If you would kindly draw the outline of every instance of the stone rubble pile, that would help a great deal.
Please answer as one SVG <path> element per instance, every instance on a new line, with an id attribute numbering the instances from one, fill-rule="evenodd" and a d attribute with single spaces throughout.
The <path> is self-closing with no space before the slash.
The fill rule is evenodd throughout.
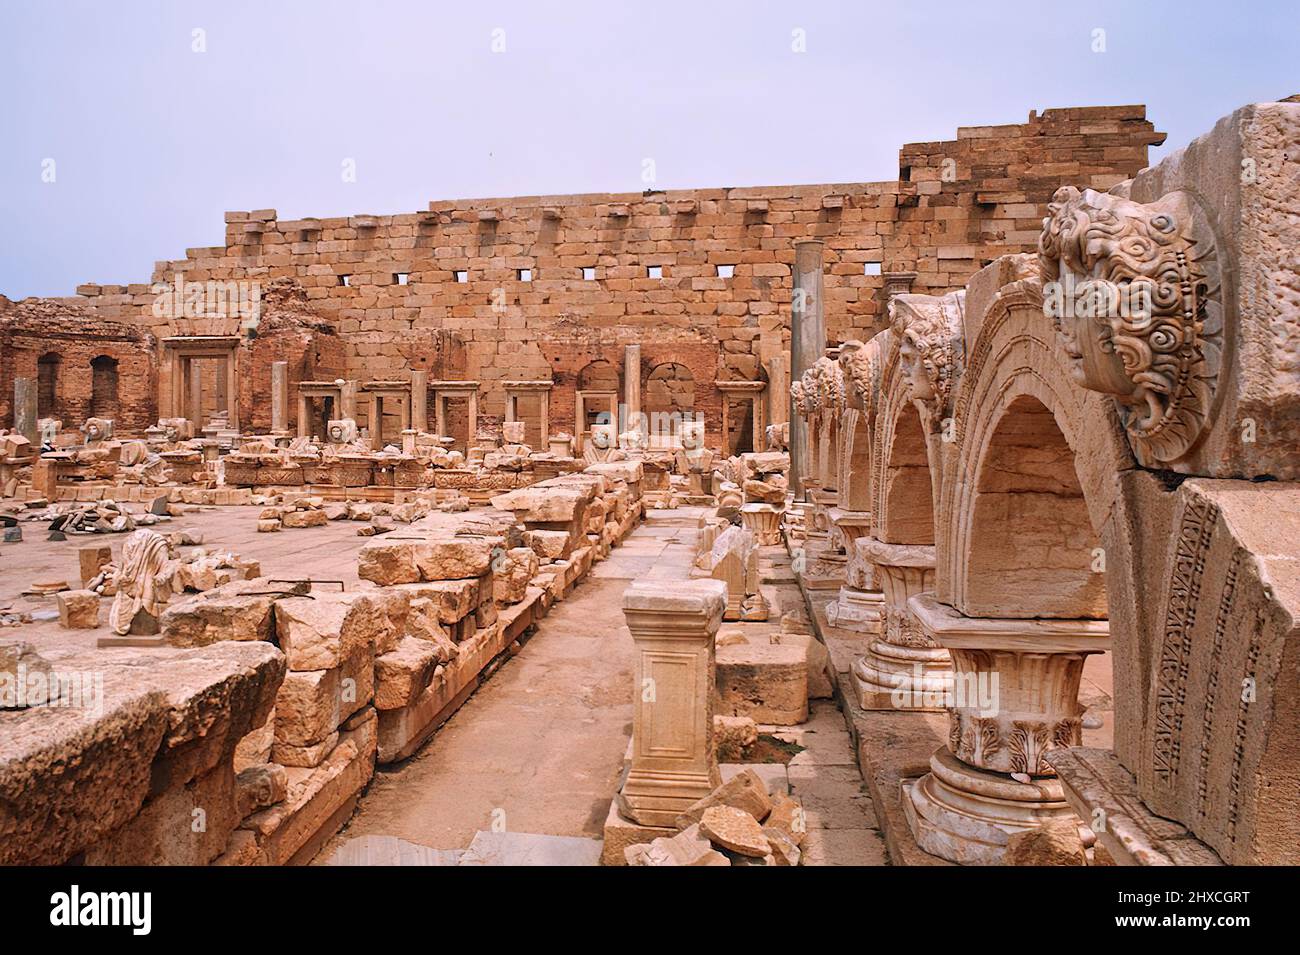
<path id="1" fill-rule="evenodd" d="M 681 813 L 675 821 L 676 834 L 625 847 L 624 854 L 627 864 L 634 866 L 724 866 L 737 865 L 798 866 L 802 858 L 801 848 L 807 832 L 800 800 L 783 793 L 770 794 L 762 780 L 753 770 L 747 768 Z"/>

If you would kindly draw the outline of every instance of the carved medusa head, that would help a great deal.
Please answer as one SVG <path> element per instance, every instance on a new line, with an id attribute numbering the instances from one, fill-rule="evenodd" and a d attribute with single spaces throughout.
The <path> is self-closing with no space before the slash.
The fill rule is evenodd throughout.
<path id="1" fill-rule="evenodd" d="M 1216 244 L 1193 199 L 1180 191 L 1146 205 L 1115 195 L 1064 187 L 1056 191 L 1038 243 L 1046 312 L 1053 320 L 1075 380 L 1084 387 L 1116 398 L 1135 454 L 1145 463 L 1171 463 L 1192 448 L 1206 424 L 1219 368 L 1222 316 Z"/>

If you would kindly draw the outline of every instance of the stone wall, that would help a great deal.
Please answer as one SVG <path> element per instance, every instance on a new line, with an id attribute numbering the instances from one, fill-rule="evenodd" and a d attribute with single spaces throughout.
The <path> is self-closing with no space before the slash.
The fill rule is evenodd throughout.
<path id="1" fill-rule="evenodd" d="M 609 349 L 615 369 L 622 369 L 620 344 L 642 342 L 644 377 L 660 362 L 649 346 L 685 350 L 705 412 L 720 400 L 708 377 L 759 379 L 772 356 L 788 353 L 793 243 L 815 237 L 826 242 L 825 303 L 831 340 L 863 339 L 882 327 L 884 272 L 915 273 L 914 291 L 939 292 L 961 286 L 975 270 L 1001 254 L 1033 250 L 1052 190 L 1065 182 L 1105 188 L 1146 166 L 1147 146 L 1163 141 L 1139 106 L 1050 109 L 1018 125 L 960 128 L 954 141 L 906 145 L 901 151 L 899 181 L 436 201 L 413 213 L 285 220 L 273 210 L 227 212 L 225 243 L 218 247 L 189 249 L 182 260 L 157 262 L 151 282 L 171 283 L 179 271 L 190 282 L 295 279 L 313 307 L 343 337 L 344 376 L 362 381 L 396 377 L 437 353 L 436 334 L 454 336 L 464 353 L 447 375 L 483 381 L 482 413 L 489 418 L 504 411 L 503 379 L 577 375 L 581 348 Z M 150 284 L 80 286 L 78 292 L 100 315 L 142 325 L 159 337 L 195 333 L 187 321 L 155 316 Z M 572 427 L 572 392 L 557 383 L 553 416 L 557 429 Z"/>
<path id="2" fill-rule="evenodd" d="M 140 432 L 156 420 L 156 339 L 137 325 L 103 319 L 93 310 L 79 305 L 33 300 L 13 304 L 0 295 L 0 423 L 13 423 L 14 378 L 41 379 L 41 358 L 58 357 L 46 365 L 47 384 L 38 397 L 38 416 L 62 418 L 67 428 L 76 428 L 90 415 L 114 419 L 119 430 Z"/>

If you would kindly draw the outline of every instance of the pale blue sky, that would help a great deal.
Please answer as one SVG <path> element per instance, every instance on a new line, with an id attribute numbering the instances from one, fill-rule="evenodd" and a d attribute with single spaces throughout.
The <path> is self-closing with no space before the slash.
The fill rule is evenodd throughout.
<path id="1" fill-rule="evenodd" d="M 957 126 L 1023 122 L 1031 108 L 1139 103 L 1169 140 L 1152 159 L 1182 145 L 1237 106 L 1300 92 L 1300 6 L 1293 0 L 1258 2 L 835 2 L 474 2 L 72 2 L 0 2 L 0 294 L 70 294 L 79 282 L 147 282 L 155 260 L 180 258 L 186 248 L 222 243 L 224 210 L 275 207 L 283 218 L 415 211 L 434 199 L 576 192 L 641 191 L 643 160 L 654 160 L 657 189 L 893 179 L 901 143 L 951 138 Z M 342 182 L 342 162 L 356 159 L 356 182 Z M 192 52 L 194 28 L 206 33 L 206 53 Z M 791 51 L 795 29 L 805 31 L 806 53 Z M 1105 29 L 1105 53 L 1092 52 L 1095 29 Z M 55 159 L 55 182 L 41 181 L 45 159 Z M 504 30 L 505 52 L 492 52 L 495 29 Z"/>

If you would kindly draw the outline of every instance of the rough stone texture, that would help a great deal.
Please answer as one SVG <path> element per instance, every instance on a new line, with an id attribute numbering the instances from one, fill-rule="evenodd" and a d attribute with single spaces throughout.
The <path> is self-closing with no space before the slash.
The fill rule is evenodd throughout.
<path id="1" fill-rule="evenodd" d="M 677 817 L 675 824 L 682 829 L 701 821 L 706 811 L 715 806 L 727 806 L 745 811 L 760 823 L 767 819 L 773 805 L 764 783 L 752 769 L 746 769 L 691 806 Z"/>
<path id="2" fill-rule="evenodd" d="M 61 626 L 70 629 L 95 629 L 99 624 L 100 595 L 90 590 L 61 591 L 57 596 L 57 600 Z"/>
<path id="3" fill-rule="evenodd" d="M 1008 840 L 1003 860 L 1005 865 L 1024 866 L 1081 866 L 1086 864 L 1086 856 L 1077 825 L 1067 822 L 1012 835 Z"/>
<path id="4" fill-rule="evenodd" d="M 493 554 L 493 545 L 490 539 L 462 537 L 453 537 L 416 544 L 414 550 L 414 560 L 421 579 L 427 581 L 478 578 L 489 571 Z"/>
<path id="5" fill-rule="evenodd" d="M 716 715 L 713 721 L 715 747 L 720 762 L 742 762 L 746 749 L 757 742 L 758 735 L 756 722 L 750 717 Z"/>
<path id="6" fill-rule="evenodd" d="M 722 647 L 717 650 L 717 689 L 719 711 L 728 715 L 750 717 L 759 723 L 779 725 L 796 725 L 806 720 L 808 712 L 807 652 L 802 646 L 745 643 Z"/>
<path id="7" fill-rule="evenodd" d="M 770 851 L 763 829 L 749 812 L 720 804 L 705 809 L 699 821 L 699 832 L 721 848 L 749 857 L 764 858 Z"/>
<path id="8" fill-rule="evenodd" d="M 389 710 L 404 707 L 413 702 L 429 683 L 439 663 L 438 648 L 424 640 L 409 637 L 402 640 L 395 650 L 375 657 L 375 707 L 380 710 Z"/>
<path id="9" fill-rule="evenodd" d="M 267 718 L 284 674 L 283 656 L 271 645 L 227 643 L 186 652 L 173 650 L 117 651 L 109 662 L 101 654 L 82 651 L 49 651 L 52 664 L 61 672 L 103 673 L 103 715 L 77 707 L 46 707 L 20 712 L 0 712 L 0 799 L 11 809 L 0 818 L 0 864 L 50 864 L 86 851 L 88 860 L 126 864 L 206 864 L 222 852 L 237 820 L 231 762 L 238 742 Z M 192 809 L 205 808 L 208 831 L 193 838 L 176 838 L 180 821 L 188 834 Z"/>

